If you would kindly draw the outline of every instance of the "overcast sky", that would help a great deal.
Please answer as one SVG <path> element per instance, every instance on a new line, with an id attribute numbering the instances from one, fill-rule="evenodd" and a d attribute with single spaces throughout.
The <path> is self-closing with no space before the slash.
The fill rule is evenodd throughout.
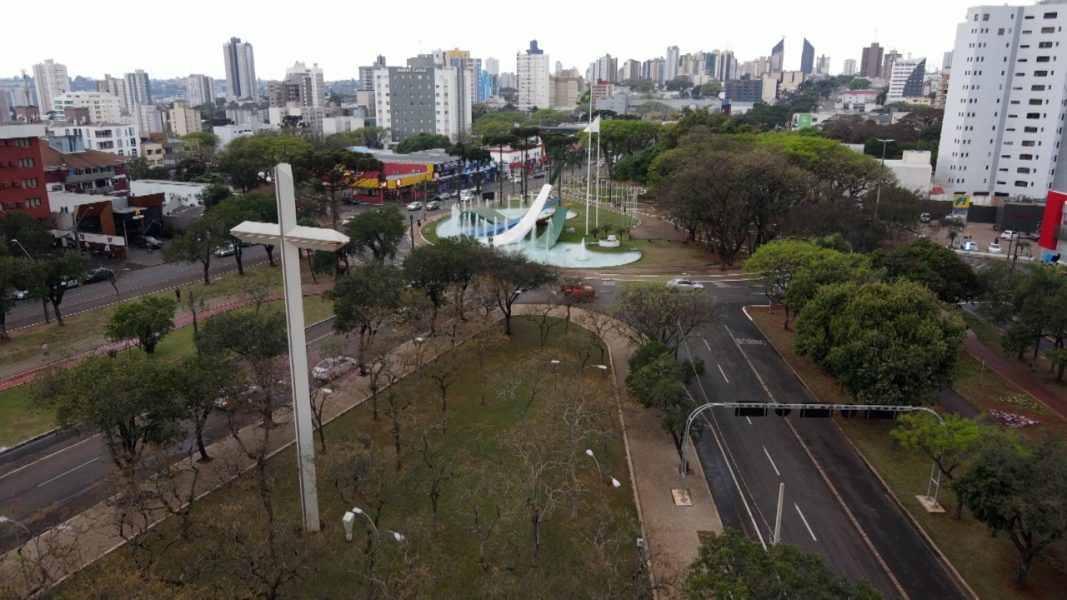
<path id="1" fill-rule="evenodd" d="M 584 73 L 589 63 L 603 54 L 639 60 L 664 56 L 666 47 L 677 44 L 682 53 L 731 48 L 741 62 L 766 55 L 779 39 L 786 37 L 785 68 L 798 70 L 803 37 L 813 43 L 817 55 L 829 55 L 832 73 L 839 73 L 846 58 L 859 60 L 861 48 L 873 41 L 916 57 L 926 56 L 928 69 L 941 65 L 943 53 L 952 47 L 956 28 L 973 0 L 828 0 L 678 1 L 618 0 L 614 3 L 547 0 L 529 3 L 408 0 L 365 2 L 316 0 L 282 3 L 217 0 L 184 0 L 163 4 L 129 0 L 49 0 L 46 17 L 40 10 L 5 28 L 0 59 L 0 76 L 11 76 L 49 57 L 67 66 L 70 74 L 98 78 L 142 68 L 154 79 L 202 73 L 218 78 L 224 77 L 222 44 L 233 36 L 254 44 L 256 75 L 261 79 L 280 79 L 295 60 L 321 65 L 327 80 L 356 78 L 358 66 L 370 64 L 376 55 L 385 54 L 389 65 L 403 65 L 406 57 L 440 48 L 463 48 L 480 58 L 498 57 L 502 71 L 515 71 L 515 53 L 526 48 L 530 39 L 537 39 L 554 66 L 557 60 Z"/>

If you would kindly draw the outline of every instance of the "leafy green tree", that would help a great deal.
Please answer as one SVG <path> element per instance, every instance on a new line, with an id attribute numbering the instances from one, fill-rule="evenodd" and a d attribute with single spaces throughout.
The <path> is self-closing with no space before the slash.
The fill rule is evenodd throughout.
<path id="1" fill-rule="evenodd" d="M 608 312 L 632 328 L 635 343 L 640 344 L 654 340 L 666 344 L 675 354 L 683 338 L 710 321 L 714 305 L 714 298 L 709 294 L 671 289 L 659 284 L 645 283 L 628 283 L 617 292 Z"/>
<path id="2" fill-rule="evenodd" d="M 149 170 L 151 168 L 146 158 L 142 157 L 133 157 L 126 162 L 126 173 L 128 178 L 135 181 L 148 178 Z"/>
<path id="3" fill-rule="evenodd" d="M 786 153 L 796 165 L 812 173 L 825 185 L 830 196 L 839 197 L 855 202 L 868 201 L 879 185 L 888 185 L 893 182 L 893 175 L 872 157 L 856 153 L 839 142 L 819 137 L 789 133 L 768 133 L 757 137 L 757 143 L 762 146 L 776 148 Z"/>
<path id="4" fill-rule="evenodd" d="M 703 363 L 692 364 L 675 360 L 670 347 L 657 340 L 652 340 L 641 345 L 629 361 L 630 372 L 626 379 L 627 389 L 632 397 L 646 407 L 659 409 L 662 414 L 662 428 L 674 437 L 676 444 L 680 446 L 683 439 L 687 420 L 693 405 L 683 385 L 692 377 L 694 368 L 699 375 L 703 370 Z M 702 424 L 698 421 L 692 424 L 693 433 L 699 434 L 702 429 Z"/>
<path id="5" fill-rule="evenodd" d="M 822 287 L 797 317 L 795 345 L 797 352 L 821 365 L 860 402 L 871 404 L 908 404 L 918 401 L 926 401 L 934 390 L 950 383 L 965 329 L 957 316 L 943 314 L 939 300 L 924 286 L 906 280 L 894 283 L 836 284 Z"/>
<path id="6" fill-rule="evenodd" d="M 398 248 L 404 237 L 406 232 L 403 216 L 396 206 L 392 205 L 378 209 L 360 212 L 345 224 L 344 231 L 351 238 L 350 246 L 354 252 L 358 254 L 369 253 L 374 260 L 381 261 L 394 258 Z"/>
<path id="7" fill-rule="evenodd" d="M 23 256 L 27 253 L 35 259 L 54 252 L 56 244 L 55 239 L 44 225 L 28 214 L 22 211 L 0 211 L 0 255 Z"/>
<path id="8" fill-rule="evenodd" d="M 201 162 L 207 164 L 214 160 L 219 141 L 218 136 L 211 132 L 207 131 L 199 131 L 187 134 L 181 138 L 186 155 L 196 158 Z"/>
<path id="9" fill-rule="evenodd" d="M 206 320 L 195 342 L 203 355 L 222 360 L 237 356 L 250 369 L 256 389 L 249 395 L 239 399 L 244 402 L 267 423 L 271 423 L 275 406 L 273 389 L 279 377 L 278 359 L 288 352 L 288 338 L 286 334 L 285 314 L 280 311 L 262 311 L 258 310 L 242 310 L 223 313 Z M 229 405 L 239 409 L 246 408 L 235 402 Z"/>
<path id="10" fill-rule="evenodd" d="M 950 249 L 925 238 L 920 238 L 908 244 L 891 249 L 873 253 L 873 263 L 875 268 L 884 268 L 887 281 L 905 279 L 925 285 L 939 297 L 943 302 L 956 303 L 974 298 L 978 291 L 978 279 L 972 268 Z"/>
<path id="11" fill-rule="evenodd" d="M 168 383 L 181 403 L 185 413 L 192 422 L 198 450 L 202 461 L 206 462 L 212 460 L 206 449 L 203 435 L 209 416 L 217 409 L 216 403 L 219 398 L 227 398 L 237 392 L 236 380 L 234 376 L 234 365 L 229 361 L 219 357 L 207 355 L 187 357 L 167 371 Z"/>
<path id="12" fill-rule="evenodd" d="M 57 371 L 48 375 L 31 389 L 31 398 L 54 409 L 59 423 L 64 426 L 82 424 L 101 436 L 112 460 L 126 475 L 132 476 L 148 445 L 163 446 L 179 438 L 183 431 L 179 424 L 183 413 L 164 377 L 159 377 L 158 366 L 141 356 L 125 353 L 117 358 L 93 357 L 70 369 Z"/>
<path id="13" fill-rule="evenodd" d="M 873 600 L 882 597 L 867 581 L 855 584 L 833 572 L 819 554 L 805 554 L 793 545 L 778 544 L 764 550 L 758 542 L 748 538 L 737 530 L 727 529 L 720 534 L 706 541 L 701 545 L 697 559 L 691 564 L 683 585 L 685 597 L 694 600 L 713 598 L 804 600 L 815 598 L 832 598 L 842 600 Z"/>
<path id="14" fill-rule="evenodd" d="M 1050 436 L 1036 442 L 1030 442 L 1021 447 L 1009 440 L 984 445 L 969 470 L 955 481 L 953 487 L 973 516 L 987 526 L 992 533 L 1005 533 L 1020 554 L 1020 563 L 1016 573 L 1017 586 L 1024 586 L 1033 560 L 1050 545 L 1062 539 L 1067 531 L 1067 505 L 1062 501 L 1067 495 L 1067 464 L 1062 460 L 1067 453 L 1067 442 Z"/>
<path id="15" fill-rule="evenodd" d="M 849 90 L 865 90 L 870 89 L 871 84 L 870 80 L 862 78 L 857 78 L 849 81 Z"/>
<path id="16" fill-rule="evenodd" d="M 972 457 L 979 445 L 983 432 L 989 430 L 975 421 L 952 414 L 945 415 L 943 424 L 928 414 L 915 413 L 900 415 L 896 429 L 891 432 L 891 436 L 905 449 L 920 451 L 934 462 L 942 474 L 951 482 L 958 475 L 960 470 Z M 957 519 L 961 518 L 963 505 L 957 493 L 955 513 Z"/>
<path id="17" fill-rule="evenodd" d="M 31 265 L 34 271 L 31 277 L 34 282 L 35 293 L 50 302 L 59 325 L 63 327 L 64 323 L 59 307 L 63 300 L 68 287 L 68 282 L 74 281 L 79 282 L 85 274 L 87 261 L 81 253 L 69 250 L 62 254 L 35 261 Z"/>
<path id="18" fill-rule="evenodd" d="M 16 301 L 13 295 L 15 289 L 28 278 L 26 273 L 34 267 L 28 258 L 0 255 L 0 341 L 7 341 L 9 337 L 6 327 L 6 316 L 16 305 Z"/>
<path id="19" fill-rule="evenodd" d="M 336 228 L 339 221 L 339 206 L 337 193 L 341 188 L 353 185 L 365 172 L 384 169 L 382 163 L 371 155 L 351 152 L 347 150 L 317 150 L 306 154 L 306 166 L 310 174 L 326 193 L 329 201 L 332 226 Z"/>
<path id="20" fill-rule="evenodd" d="M 313 149 L 307 141 L 295 136 L 270 133 L 260 133 L 255 135 L 239 137 L 233 140 L 219 156 L 219 170 L 228 177 L 233 185 L 247 191 L 258 185 L 262 180 L 261 176 L 279 163 L 302 164 Z"/>
<path id="21" fill-rule="evenodd" d="M 107 337 L 112 341 L 120 341 L 136 337 L 138 346 L 148 355 L 152 355 L 159 341 L 174 328 L 174 315 L 177 305 L 176 299 L 155 296 L 147 296 L 141 299 L 121 304 L 116 310 L 109 321 L 106 330 Z"/>
<path id="22" fill-rule="evenodd" d="M 556 280 L 558 275 L 548 267 L 532 260 L 520 253 L 512 253 L 492 248 L 487 261 L 488 267 L 485 271 L 489 296 L 501 311 L 504 317 L 505 334 L 511 336 L 511 322 L 514 304 L 521 293 L 538 289 Z"/>
<path id="23" fill-rule="evenodd" d="M 437 148 L 444 149 L 449 147 L 451 143 L 448 137 L 443 135 L 423 132 L 408 137 L 401 141 L 395 148 L 396 153 L 404 154 Z"/>
<path id="24" fill-rule="evenodd" d="M 493 256 L 490 251 L 473 239 L 463 236 L 456 238 L 441 239 L 437 244 L 417 247 L 411 251 L 404 261 L 403 268 L 406 279 L 417 289 L 425 293 L 437 312 L 445 303 L 447 290 L 454 284 L 466 285 L 477 273 L 487 273 L 492 267 L 490 260 Z"/>
<path id="25" fill-rule="evenodd" d="M 817 262 L 830 261 L 841 254 L 835 250 L 827 249 L 810 242 L 798 240 L 775 240 L 760 246 L 743 265 L 746 272 L 759 274 L 766 294 L 772 305 L 776 303 L 784 305 L 785 313 L 784 328 L 789 329 L 792 304 L 785 301 L 788 296 L 793 282 L 802 277 L 801 272 L 813 268 Z"/>
<path id="26" fill-rule="evenodd" d="M 326 147 L 332 149 L 346 149 L 353 146 L 365 146 L 371 149 L 383 149 L 388 130 L 381 127 L 364 127 L 351 131 L 341 132 L 327 136 L 325 142 Z"/>
<path id="27" fill-rule="evenodd" d="M 228 199 L 233 197 L 233 192 L 228 186 L 216 183 L 206 186 L 198 195 L 198 199 L 202 202 L 206 209 L 209 209 Z"/>
<path id="28" fill-rule="evenodd" d="M 163 255 L 165 260 L 173 262 L 199 262 L 202 266 L 205 286 L 210 284 L 209 270 L 214 251 L 228 242 L 229 238 L 229 232 L 221 226 L 220 221 L 206 214 L 192 223 L 163 248 Z"/>

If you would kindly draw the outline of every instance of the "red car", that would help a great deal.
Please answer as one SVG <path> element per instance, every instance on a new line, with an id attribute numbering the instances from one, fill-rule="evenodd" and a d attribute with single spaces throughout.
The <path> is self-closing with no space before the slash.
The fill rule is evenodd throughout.
<path id="1" fill-rule="evenodd" d="M 596 295 L 596 290 L 592 285 L 584 284 L 580 283 L 565 283 L 562 287 L 562 293 L 569 298 L 576 300 L 583 301 L 592 300 Z"/>

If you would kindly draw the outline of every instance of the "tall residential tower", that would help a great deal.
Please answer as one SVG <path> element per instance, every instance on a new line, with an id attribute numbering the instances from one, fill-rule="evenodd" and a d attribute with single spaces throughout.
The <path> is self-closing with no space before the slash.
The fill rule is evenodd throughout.
<path id="1" fill-rule="evenodd" d="M 231 38 L 223 47 L 229 99 L 237 99 L 254 98 L 256 95 L 257 81 L 255 73 L 254 58 L 252 43 L 242 42 L 240 38 Z"/>

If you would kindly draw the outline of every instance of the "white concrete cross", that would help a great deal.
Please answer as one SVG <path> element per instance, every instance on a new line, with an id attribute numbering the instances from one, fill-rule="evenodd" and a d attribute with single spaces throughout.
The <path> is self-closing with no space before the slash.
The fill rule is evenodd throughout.
<path id="1" fill-rule="evenodd" d="M 305 532 L 317 532 L 320 526 L 316 481 L 311 401 L 300 271 L 300 248 L 335 251 L 350 241 L 347 236 L 333 229 L 301 226 L 296 224 L 295 195 L 291 164 L 278 163 L 275 178 L 277 208 L 279 223 L 243 222 L 230 230 L 231 235 L 243 241 L 276 245 L 281 248 L 282 267 L 287 325 L 301 500 Z"/>

